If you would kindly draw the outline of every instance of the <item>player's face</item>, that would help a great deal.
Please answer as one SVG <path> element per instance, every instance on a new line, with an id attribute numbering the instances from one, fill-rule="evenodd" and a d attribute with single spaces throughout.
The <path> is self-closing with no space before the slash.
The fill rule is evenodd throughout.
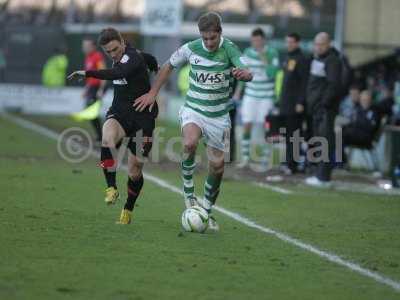
<path id="1" fill-rule="evenodd" d="M 116 40 L 112 40 L 107 44 L 103 46 L 102 45 L 103 51 L 115 62 L 119 62 L 122 57 L 125 51 L 125 46 L 124 42 L 121 42 Z"/>
<path id="2" fill-rule="evenodd" d="M 219 32 L 212 31 L 209 31 L 205 32 L 201 32 L 202 39 L 207 49 L 212 52 L 218 49 L 221 37 L 221 33 Z"/>
<path id="3" fill-rule="evenodd" d="M 265 38 L 259 35 L 256 35 L 251 37 L 251 44 L 253 48 L 259 51 L 263 50 L 265 45 Z"/>
<path id="4" fill-rule="evenodd" d="M 286 37 L 286 44 L 288 52 L 291 52 L 295 50 L 299 47 L 299 42 L 297 42 L 295 38 L 291 37 Z"/>

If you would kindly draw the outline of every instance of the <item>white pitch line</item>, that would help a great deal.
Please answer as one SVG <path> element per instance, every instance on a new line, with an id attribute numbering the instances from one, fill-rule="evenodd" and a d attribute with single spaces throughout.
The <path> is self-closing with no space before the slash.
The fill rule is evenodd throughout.
<path id="1" fill-rule="evenodd" d="M 287 190 L 287 189 L 276 186 L 271 185 L 266 183 L 258 182 L 253 182 L 252 184 L 259 187 L 268 189 L 279 193 L 286 194 L 291 194 L 294 193 L 290 190 Z"/>
<path id="2" fill-rule="evenodd" d="M 272 235 L 279 239 L 316 255 L 329 261 L 347 268 L 366 277 L 370 278 L 378 282 L 393 288 L 395 291 L 400 292 L 400 283 L 386 276 L 362 267 L 356 263 L 343 259 L 336 254 L 321 250 L 316 247 L 289 236 L 276 230 L 265 227 L 239 214 L 219 206 L 214 206 L 215 210 L 249 227 L 270 235 Z M 4 118 L 17 124 L 24 128 L 34 131 L 51 139 L 58 140 L 59 134 L 42 126 L 21 118 L 5 114 L 1 114 Z M 144 177 L 148 180 L 174 193 L 182 194 L 182 190 L 177 187 L 160 178 L 146 173 Z M 98 157 L 98 151 L 92 151 L 92 155 Z M 126 171 L 126 166 L 123 167 Z"/>

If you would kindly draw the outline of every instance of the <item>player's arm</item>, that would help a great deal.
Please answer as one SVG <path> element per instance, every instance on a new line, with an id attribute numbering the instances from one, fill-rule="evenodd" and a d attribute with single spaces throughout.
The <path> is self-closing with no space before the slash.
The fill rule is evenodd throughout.
<path id="1" fill-rule="evenodd" d="M 250 81 L 254 78 L 253 77 L 252 73 L 248 69 L 245 64 L 245 59 L 238 47 L 234 44 L 230 42 L 227 46 L 226 48 L 228 56 L 230 60 L 235 67 L 232 71 L 232 75 L 238 80 L 243 81 Z"/>
<path id="2" fill-rule="evenodd" d="M 168 62 L 166 62 L 160 70 L 156 79 L 152 86 L 149 92 L 136 99 L 133 105 L 136 111 L 143 111 L 148 105 L 150 112 L 155 102 L 157 95 L 162 87 L 167 81 L 171 74 L 173 69 L 183 64 L 188 61 L 190 51 L 188 48 L 187 44 L 185 44 L 172 54 L 172 55 Z"/>
<path id="3" fill-rule="evenodd" d="M 68 76 L 68 79 L 72 79 L 76 77 L 91 77 L 103 80 L 112 80 L 121 79 L 126 77 L 130 74 L 134 72 L 140 65 L 139 59 L 131 58 L 126 54 L 124 55 L 119 63 L 113 67 L 108 69 L 98 70 L 90 70 L 86 71 L 80 70 L 74 72 Z"/>
<path id="4" fill-rule="evenodd" d="M 156 100 L 156 98 L 159 92 L 162 87 L 167 81 L 171 74 L 174 68 L 173 67 L 168 61 L 164 66 L 163 66 L 158 73 L 158 75 L 149 92 L 136 99 L 133 105 L 134 106 L 136 111 L 142 111 L 148 106 L 150 106 L 150 112 Z"/>

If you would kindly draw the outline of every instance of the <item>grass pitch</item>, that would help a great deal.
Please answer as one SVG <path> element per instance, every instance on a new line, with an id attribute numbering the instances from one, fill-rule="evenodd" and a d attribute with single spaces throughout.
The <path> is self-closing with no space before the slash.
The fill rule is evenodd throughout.
<path id="1" fill-rule="evenodd" d="M 103 201 L 104 180 L 95 160 L 90 159 L 80 164 L 70 164 L 59 158 L 54 141 L 20 127 L 0 117 L 2 140 L 0 148 L 0 299 L 271 299 L 400 299 L 400 293 L 389 287 L 258 231 L 217 213 L 221 229 L 220 233 L 193 234 L 182 232 L 180 222 L 183 204 L 180 196 L 147 181 L 134 213 L 133 225 L 125 226 L 115 225 L 126 195 L 125 187 L 126 175 L 122 170 L 118 178 L 122 201 L 112 207 L 106 207 Z M 221 198 L 217 201 L 221 206 L 240 213 L 262 225 L 273 228 L 325 250 L 330 251 L 399 282 L 400 278 L 400 201 L 396 197 L 316 190 L 295 186 L 289 188 L 295 193 L 284 195 L 237 181 L 228 180 L 223 183 Z M 180 187 L 179 169 L 152 165 L 147 171 Z M 59 131 L 72 125 L 71 121 L 61 118 L 33 118 L 38 122 Z M 204 172 L 198 172 L 196 179 L 198 193 L 202 190 Z M 169 136 L 176 135 L 176 127 L 163 123 Z"/>

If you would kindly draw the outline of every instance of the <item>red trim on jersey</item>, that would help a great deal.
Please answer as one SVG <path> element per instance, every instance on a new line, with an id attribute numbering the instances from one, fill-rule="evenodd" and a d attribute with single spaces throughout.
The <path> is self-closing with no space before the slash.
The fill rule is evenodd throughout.
<path id="1" fill-rule="evenodd" d="M 94 51 L 85 56 L 85 71 L 97 70 L 104 69 L 105 67 L 104 58 L 101 52 L 97 51 Z M 99 87 L 101 84 L 101 80 L 99 79 L 89 77 L 87 78 L 86 79 L 86 85 L 88 86 L 95 87 Z"/>

